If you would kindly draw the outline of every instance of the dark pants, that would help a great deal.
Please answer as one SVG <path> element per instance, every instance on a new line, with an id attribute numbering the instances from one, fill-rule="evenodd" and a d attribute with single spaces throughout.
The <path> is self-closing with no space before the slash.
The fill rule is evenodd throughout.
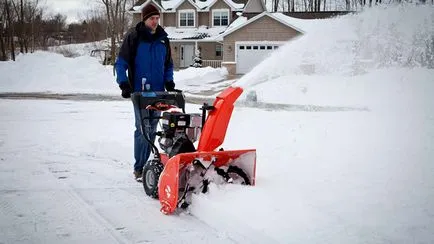
<path id="1" fill-rule="evenodd" d="M 160 116 L 160 112 L 151 110 L 141 109 L 140 110 L 139 106 L 133 103 L 134 108 L 135 120 L 134 143 L 134 155 L 135 159 L 134 170 L 140 172 L 142 171 L 145 164 L 147 162 L 151 152 L 151 146 L 145 138 L 145 136 L 150 139 L 151 142 L 154 143 L 158 121 L 158 119 L 142 119 L 143 127 L 143 134 L 142 131 L 141 119 L 148 117 L 156 117 Z"/>

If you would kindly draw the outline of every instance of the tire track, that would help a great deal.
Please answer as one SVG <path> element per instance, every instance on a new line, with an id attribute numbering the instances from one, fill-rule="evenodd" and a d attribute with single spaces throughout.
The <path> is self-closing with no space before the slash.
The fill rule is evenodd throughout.
<path id="1" fill-rule="evenodd" d="M 125 176 L 113 178 L 105 174 L 98 174 L 93 176 L 96 182 L 89 182 L 90 185 L 107 185 L 103 188 L 97 187 L 90 188 L 86 186 L 77 188 L 74 184 L 74 177 L 65 177 L 67 180 L 61 180 L 67 189 L 65 191 L 69 198 L 74 199 L 64 208 L 71 209 L 77 209 L 84 212 L 90 219 L 104 230 L 104 233 L 108 233 L 116 243 L 147 242 L 182 243 L 190 243 L 190 236 L 198 236 L 199 239 L 205 239 L 205 243 L 235 243 L 230 237 L 221 235 L 219 230 L 210 226 L 194 216 L 166 216 L 159 212 L 160 207 L 158 201 L 147 197 L 143 191 L 142 186 L 137 184 L 131 177 L 131 188 Z M 68 173 L 73 172 L 84 177 L 87 172 L 84 164 L 75 164 L 76 167 L 70 168 Z M 57 172 L 63 172 L 62 167 L 58 168 L 49 165 L 57 170 L 53 170 L 48 169 L 55 178 L 59 179 Z M 89 161 L 94 161 L 94 163 L 105 163 L 103 159 L 89 159 Z M 115 164 L 105 164 L 109 167 L 118 169 L 123 168 Z M 137 229 L 142 229 L 146 231 L 146 235 L 139 233 Z M 144 217 L 135 218 L 133 214 L 137 214 Z M 115 208 L 118 212 L 113 214 Z M 110 174 L 110 169 L 106 173 Z"/>
<path id="2" fill-rule="evenodd" d="M 96 223 L 103 228 L 105 232 L 109 234 L 116 242 L 122 244 L 126 244 L 131 243 L 131 241 L 122 236 L 111 223 L 100 214 L 99 214 L 97 210 L 93 207 L 80 196 L 75 189 L 71 188 L 70 190 L 66 190 L 65 193 L 71 197 L 77 203 L 82 207 L 95 222 Z"/>

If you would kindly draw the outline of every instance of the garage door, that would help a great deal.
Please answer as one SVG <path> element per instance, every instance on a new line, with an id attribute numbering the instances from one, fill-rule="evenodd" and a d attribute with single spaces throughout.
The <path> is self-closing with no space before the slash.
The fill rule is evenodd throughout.
<path id="1" fill-rule="evenodd" d="M 237 62 L 236 66 L 237 74 L 243 74 L 247 73 L 254 67 L 266 58 L 275 50 L 279 47 L 279 44 L 237 44 L 236 47 L 237 47 L 236 52 Z"/>

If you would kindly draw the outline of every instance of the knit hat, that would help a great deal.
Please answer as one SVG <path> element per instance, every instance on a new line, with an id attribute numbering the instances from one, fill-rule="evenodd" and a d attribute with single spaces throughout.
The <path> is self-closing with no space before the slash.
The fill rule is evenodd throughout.
<path id="1" fill-rule="evenodd" d="M 142 8 L 142 17 L 143 21 L 144 21 L 153 15 L 160 15 L 160 13 L 158 9 L 152 4 L 148 4 Z"/>

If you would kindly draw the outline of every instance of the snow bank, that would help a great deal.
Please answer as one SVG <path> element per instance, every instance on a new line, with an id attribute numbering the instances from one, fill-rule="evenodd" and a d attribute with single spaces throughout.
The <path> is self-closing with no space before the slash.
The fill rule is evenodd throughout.
<path id="1" fill-rule="evenodd" d="M 40 92 L 63 93 L 84 93 L 107 94 L 119 94 L 119 88 L 115 85 L 112 70 L 112 66 L 102 66 L 97 59 L 87 56 L 82 56 L 75 58 L 66 58 L 60 54 L 38 51 L 32 54 L 23 54 L 18 56 L 16 62 L 10 61 L 0 63 L 0 72 L 2 76 L 0 84 L 0 92 Z"/>
<path id="2" fill-rule="evenodd" d="M 0 82 L 0 92 L 39 92 L 62 93 L 87 93 L 100 94 L 119 95 L 119 89 L 115 81 L 116 78 L 113 72 L 113 66 L 102 66 L 98 58 L 90 57 L 88 51 L 84 51 L 74 58 L 66 58 L 60 54 L 42 51 L 38 51 L 32 54 L 26 54 L 18 55 L 16 61 L 0 62 L 0 72 L 2 75 Z M 174 72 L 174 77 L 177 88 L 183 90 L 187 93 L 201 93 L 206 90 L 209 96 L 214 96 L 221 88 L 221 84 L 217 83 L 223 80 L 227 74 L 227 70 L 224 68 L 217 69 L 209 67 L 203 68 L 189 68 Z M 68 45 L 67 47 L 71 52 L 75 53 L 86 44 Z M 224 87 L 228 84 L 223 83 Z"/>
<path id="3" fill-rule="evenodd" d="M 330 20 L 315 20 L 315 29 L 308 28 L 307 33 L 295 40 L 290 41 L 249 73 L 240 79 L 237 84 L 247 88 L 262 82 L 268 81 L 278 77 L 297 74 L 308 75 L 341 75 L 350 76 L 362 74 L 379 68 L 402 67 L 408 68 L 419 67 L 434 68 L 434 7 L 429 5 L 417 6 L 404 4 L 399 6 L 387 7 L 382 6 L 370 8 L 358 14 L 352 14 L 335 18 Z M 312 27 L 312 22 L 309 22 L 308 27 Z"/>

